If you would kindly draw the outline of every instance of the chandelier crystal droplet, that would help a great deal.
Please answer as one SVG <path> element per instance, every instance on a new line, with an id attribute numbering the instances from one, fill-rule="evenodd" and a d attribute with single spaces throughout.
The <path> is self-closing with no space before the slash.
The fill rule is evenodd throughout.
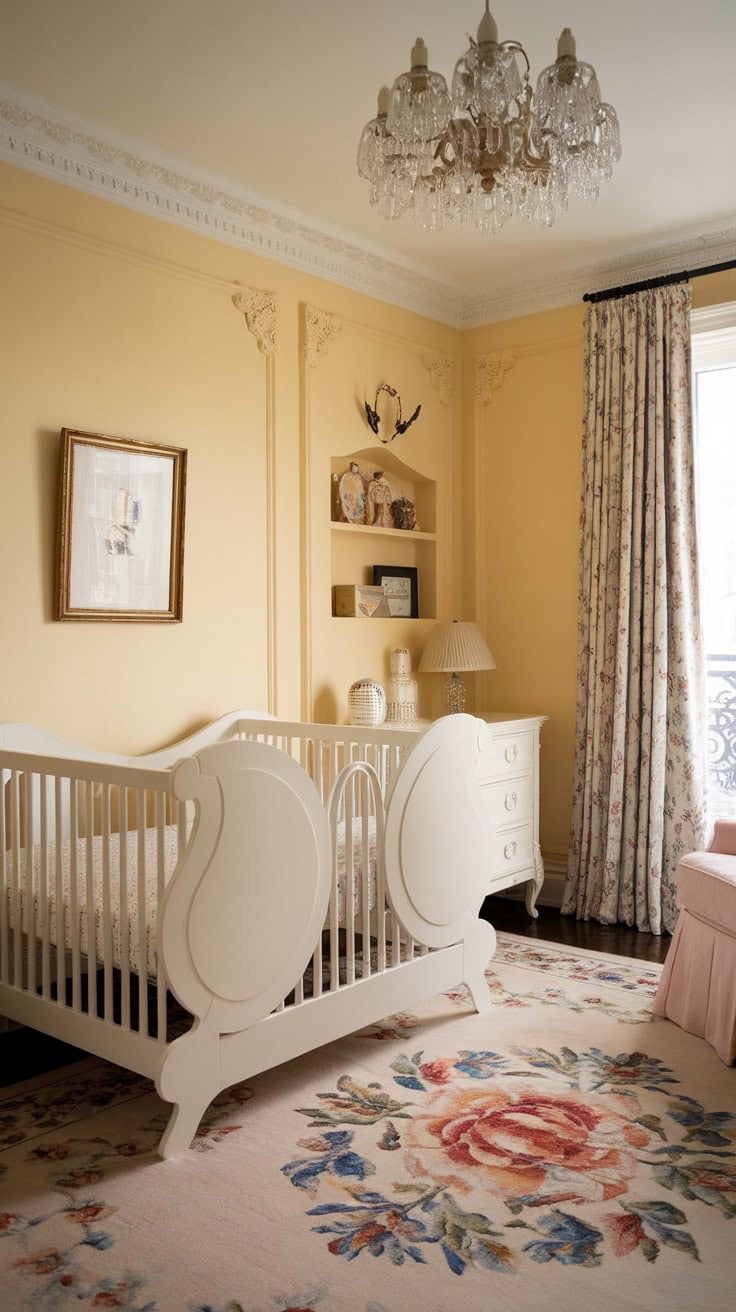
<path id="1" fill-rule="evenodd" d="M 556 62 L 542 71 L 532 94 L 529 60 L 518 41 L 500 41 L 488 1 L 476 38 L 457 62 L 450 91 L 443 76 L 429 69 L 427 48 L 420 36 L 411 50 L 411 69 L 379 92 L 377 115 L 363 129 L 357 155 L 358 174 L 370 183 L 370 201 L 386 219 L 409 214 L 426 230 L 441 230 L 448 219 L 494 232 L 514 214 L 546 227 L 566 210 L 570 196 L 596 201 L 600 185 L 610 178 L 621 151 L 617 116 L 611 105 L 601 101 L 595 68 L 577 59 L 574 37 L 567 27 L 559 38 Z"/>

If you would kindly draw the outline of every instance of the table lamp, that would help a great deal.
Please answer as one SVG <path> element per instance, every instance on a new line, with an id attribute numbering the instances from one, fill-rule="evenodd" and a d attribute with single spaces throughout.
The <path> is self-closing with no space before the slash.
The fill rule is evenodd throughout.
<path id="1" fill-rule="evenodd" d="M 496 663 L 475 622 L 452 621 L 437 623 L 431 633 L 418 667 L 419 672 L 445 672 L 451 675 L 446 684 L 448 714 L 462 712 L 465 706 L 465 685 L 460 672 L 496 669 Z"/>

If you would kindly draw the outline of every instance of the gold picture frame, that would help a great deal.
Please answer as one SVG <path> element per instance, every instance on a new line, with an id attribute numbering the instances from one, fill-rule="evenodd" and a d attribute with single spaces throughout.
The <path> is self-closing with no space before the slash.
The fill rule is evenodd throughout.
<path id="1" fill-rule="evenodd" d="M 150 622 L 182 622 L 186 449 L 65 428 L 61 429 L 61 462 L 59 502 L 57 620 Z"/>

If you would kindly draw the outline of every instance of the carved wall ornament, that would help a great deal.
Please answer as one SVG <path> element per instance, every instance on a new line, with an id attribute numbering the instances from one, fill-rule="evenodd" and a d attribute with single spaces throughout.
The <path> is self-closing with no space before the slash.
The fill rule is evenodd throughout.
<path id="1" fill-rule="evenodd" d="M 328 345 L 341 332 L 342 322 L 338 317 L 330 313 L 321 311 L 307 304 L 305 308 L 305 336 L 304 351 L 306 359 L 310 367 L 316 367 L 320 359 L 326 352 Z"/>
<path id="2" fill-rule="evenodd" d="M 451 403 L 453 392 L 453 361 L 451 357 L 444 357 L 425 355 L 420 359 L 422 364 L 429 372 L 432 385 L 438 393 L 440 403 L 446 407 Z"/>
<path id="3" fill-rule="evenodd" d="M 476 380 L 475 385 L 475 398 L 477 403 L 482 406 L 488 405 L 492 401 L 493 392 L 500 389 L 504 381 L 505 373 L 516 364 L 516 356 L 510 351 L 506 350 L 502 352 L 493 352 L 475 355 Z"/>
<path id="4" fill-rule="evenodd" d="M 417 405 L 409 419 L 403 421 L 402 414 L 401 399 L 396 389 L 382 382 L 377 389 L 373 406 L 366 400 L 364 404 L 368 423 L 371 429 L 383 444 L 389 444 L 396 436 L 403 435 L 417 418 L 421 410 L 421 405 Z M 381 404 L 382 394 L 386 397 L 388 404 Z M 387 435 L 382 435 L 380 429 L 382 424 Z M 388 428 L 394 429 L 388 434 Z"/>
<path id="5" fill-rule="evenodd" d="M 245 325 L 256 339 L 258 350 L 265 356 L 275 356 L 278 351 L 277 320 L 278 297 L 275 291 L 262 291 L 256 287 L 243 287 L 232 296 L 232 304 L 245 315 Z"/>
<path id="6" fill-rule="evenodd" d="M 275 355 L 278 350 L 277 325 L 277 314 L 278 298 L 276 293 L 245 286 L 231 297 L 236 309 L 244 314 L 247 328 L 255 338 L 260 352 L 265 355 Z"/>

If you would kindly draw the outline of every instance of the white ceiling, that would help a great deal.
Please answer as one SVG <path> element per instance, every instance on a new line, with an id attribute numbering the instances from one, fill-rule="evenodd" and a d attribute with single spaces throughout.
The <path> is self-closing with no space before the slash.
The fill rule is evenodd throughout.
<path id="1" fill-rule="evenodd" d="M 66 124 L 65 150 L 90 153 L 90 141 L 115 143 L 120 167 L 154 178 L 154 165 L 166 164 L 168 192 L 176 191 L 182 177 L 206 179 L 222 208 L 247 216 L 250 225 L 288 234 L 283 252 L 275 242 L 263 252 L 407 304 L 436 302 L 438 317 L 470 322 L 578 296 L 580 290 L 736 256 L 736 76 L 736 0 L 620 0 L 615 4 L 584 0 L 493 0 L 500 37 L 520 39 L 529 54 L 533 77 L 554 58 L 560 29 L 572 26 L 580 57 L 595 64 L 603 96 L 615 106 L 620 120 L 623 156 L 595 206 L 576 201 L 551 230 L 513 220 L 495 236 L 451 226 L 439 234 L 424 233 L 409 218 L 387 223 L 368 204 L 367 185 L 356 176 L 355 151 L 362 126 L 374 113 L 377 88 L 408 67 L 410 46 L 418 34 L 428 43 L 431 64 L 448 78 L 483 12 L 483 0 L 210 0 L 0 0 L 0 157 L 55 175 L 62 166 L 39 147 L 53 138 L 53 125 Z M 104 192 L 103 182 L 92 184 L 65 159 L 66 180 Z M 138 187 L 126 202 L 146 207 Z M 34 151 L 24 138 L 35 131 Z"/>

